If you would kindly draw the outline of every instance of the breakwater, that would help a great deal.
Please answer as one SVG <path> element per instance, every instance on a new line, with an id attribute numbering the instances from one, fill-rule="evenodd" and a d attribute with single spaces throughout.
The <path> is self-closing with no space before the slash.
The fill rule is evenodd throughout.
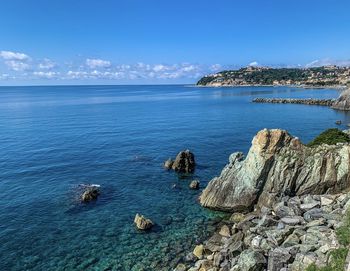
<path id="1" fill-rule="evenodd" d="M 252 100 L 254 101 L 252 102 L 259 103 L 272 103 L 291 104 L 299 104 L 314 105 L 327 106 L 331 106 L 334 104 L 335 100 L 336 99 L 314 99 L 310 98 L 306 99 L 284 98 L 256 98 Z"/>

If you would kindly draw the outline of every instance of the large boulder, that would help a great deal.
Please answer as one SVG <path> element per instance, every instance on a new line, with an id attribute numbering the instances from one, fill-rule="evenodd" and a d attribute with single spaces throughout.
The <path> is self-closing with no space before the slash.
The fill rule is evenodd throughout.
<path id="1" fill-rule="evenodd" d="M 142 215 L 138 214 L 137 213 L 134 219 L 134 222 L 136 226 L 139 230 L 148 230 L 154 226 L 154 224 L 150 219 L 146 218 Z"/>
<path id="2" fill-rule="evenodd" d="M 194 154 L 188 150 L 184 150 L 186 151 L 182 151 L 177 155 L 175 160 L 172 165 L 172 169 L 177 172 L 180 173 L 193 173 L 195 169 L 195 161 Z"/>
<path id="3" fill-rule="evenodd" d="M 346 111 L 350 110 L 350 89 L 346 89 L 348 90 L 344 90 L 339 97 L 333 104 L 332 107 L 333 109 L 342 110 L 346 110 Z"/>
<path id="4" fill-rule="evenodd" d="M 284 130 L 274 129 L 270 130 L 264 129 L 257 134 L 252 141 L 252 145 L 245 160 L 242 153 L 235 153 L 230 156 L 229 163 L 222 171 L 220 176 L 212 179 L 200 196 L 200 202 L 203 206 L 218 210 L 234 212 L 250 211 L 257 202 L 259 207 L 273 204 L 274 200 L 285 195 L 322 194 L 339 192 L 350 187 L 350 177 L 349 173 L 350 163 L 350 145 L 346 143 L 339 143 L 335 145 L 328 145 L 324 144 L 314 147 L 308 147 L 302 144 L 298 138 L 293 137 Z"/>

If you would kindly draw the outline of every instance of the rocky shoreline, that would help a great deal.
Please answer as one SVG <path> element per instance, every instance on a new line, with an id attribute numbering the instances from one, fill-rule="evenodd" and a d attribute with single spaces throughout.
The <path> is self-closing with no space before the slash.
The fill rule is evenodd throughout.
<path id="1" fill-rule="evenodd" d="M 178 271 L 264 271 L 300 271 L 305 270 L 310 266 L 324 266 L 333 264 L 335 250 L 347 254 L 347 248 L 338 239 L 337 232 L 344 222 L 344 218 L 350 219 L 347 210 L 350 206 L 350 143 L 337 143 L 333 145 L 322 144 L 310 147 L 302 144 L 298 138 L 290 135 L 287 131 L 276 129 L 269 130 L 264 129 L 255 136 L 246 158 L 241 152 L 234 153 L 230 156 L 229 163 L 222 171 L 219 177 L 212 179 L 200 195 L 201 206 L 229 213 L 230 217 L 221 222 L 215 233 L 206 241 L 196 246 L 193 251 L 173 270 Z"/>
<path id="2" fill-rule="evenodd" d="M 266 208 L 245 214 L 241 213 L 233 213 L 228 220 L 223 221 L 215 233 L 205 242 L 195 247 L 193 253 L 190 253 L 185 262 L 178 265 L 174 271 L 186 270 L 191 271 L 251 271 L 255 270 L 284 271 L 304 271 L 311 265 L 324 266 L 332 262 L 332 251 L 345 248 L 337 241 L 336 230 L 341 226 L 346 210 L 350 205 L 350 193 L 341 193 L 333 195 L 310 195 L 290 197 L 284 197 L 271 208 Z"/>
<path id="3" fill-rule="evenodd" d="M 335 99 L 311 99 L 313 98 L 305 99 L 285 98 L 256 98 L 252 100 L 252 102 L 257 103 L 271 103 L 290 104 L 303 104 L 310 105 L 329 106 L 333 106 Z"/>

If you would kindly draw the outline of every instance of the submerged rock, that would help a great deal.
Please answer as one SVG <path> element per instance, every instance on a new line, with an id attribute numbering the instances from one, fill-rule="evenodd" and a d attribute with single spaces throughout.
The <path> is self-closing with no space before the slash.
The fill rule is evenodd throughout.
<path id="1" fill-rule="evenodd" d="M 85 190 L 81 196 L 81 200 L 84 202 L 88 202 L 97 199 L 100 193 L 99 186 L 91 185 L 92 186 L 87 186 Z"/>
<path id="2" fill-rule="evenodd" d="M 200 196 L 200 202 L 203 206 L 223 211 L 238 212 L 252 210 L 257 202 L 259 207 L 273 204 L 268 198 L 275 199 L 285 196 L 294 195 L 336 193 L 350 187 L 350 145 L 343 143 L 332 145 L 323 144 L 312 148 L 302 144 L 298 138 L 290 136 L 286 130 L 274 129 L 270 130 L 264 129 L 255 136 L 247 156 L 243 161 L 243 154 L 238 152 L 231 155 L 229 163 L 222 171 L 220 176 L 212 179 Z"/>
<path id="3" fill-rule="evenodd" d="M 153 227 L 154 225 L 154 224 L 150 219 L 146 218 L 142 215 L 138 214 L 137 213 L 134 219 L 134 222 L 137 228 L 141 230 L 147 230 Z"/>
<path id="4" fill-rule="evenodd" d="M 189 184 L 190 189 L 197 190 L 199 189 L 199 184 L 201 183 L 197 180 L 193 180 L 190 184 L 190 186 Z"/>
<path id="5" fill-rule="evenodd" d="M 188 150 L 184 150 L 186 151 L 181 151 L 177 156 L 175 160 L 172 165 L 172 169 L 177 172 L 180 173 L 193 173 L 195 169 L 195 161 L 194 154 Z"/>

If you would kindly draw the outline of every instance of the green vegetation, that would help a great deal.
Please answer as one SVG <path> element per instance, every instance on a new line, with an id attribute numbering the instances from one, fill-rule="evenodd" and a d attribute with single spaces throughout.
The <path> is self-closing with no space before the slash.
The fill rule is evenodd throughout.
<path id="1" fill-rule="evenodd" d="M 306 145 L 313 147 L 323 144 L 332 145 L 334 145 L 338 143 L 345 143 L 350 142 L 350 140 L 349 136 L 345 133 L 335 128 L 331 128 L 333 129 L 329 129 L 323 132 L 312 141 Z"/>
<path id="2" fill-rule="evenodd" d="M 341 226 L 336 230 L 336 234 L 338 238 L 339 243 L 344 246 L 349 246 L 350 244 L 350 210 L 347 210 L 347 212 Z"/>
<path id="3" fill-rule="evenodd" d="M 299 84 L 317 86 L 327 86 L 340 84 L 340 79 L 346 75 L 346 68 L 333 67 L 321 67 L 304 69 L 298 68 L 270 68 L 248 67 L 246 68 L 242 68 L 238 70 L 228 70 L 222 71 L 213 75 L 209 75 L 202 78 L 198 81 L 197 85 L 207 85 L 211 83 L 225 83 L 235 85 L 272 85 L 276 82 L 278 84 Z"/>
<path id="4" fill-rule="evenodd" d="M 346 248 L 340 248 L 332 251 L 331 250 L 330 257 L 330 261 L 328 265 L 324 267 L 318 267 L 314 264 L 312 264 L 305 270 L 308 271 L 343 271 L 348 251 L 348 249 Z"/>
<path id="5" fill-rule="evenodd" d="M 341 226 L 337 229 L 336 228 L 336 233 L 339 244 L 345 247 L 342 247 L 331 251 L 330 256 L 330 260 L 328 265 L 324 267 L 318 267 L 314 264 L 312 264 L 305 270 L 308 271 L 343 271 L 346 259 L 348 252 L 349 249 L 347 248 L 350 244 L 350 210 L 347 210 L 346 214 Z"/>

